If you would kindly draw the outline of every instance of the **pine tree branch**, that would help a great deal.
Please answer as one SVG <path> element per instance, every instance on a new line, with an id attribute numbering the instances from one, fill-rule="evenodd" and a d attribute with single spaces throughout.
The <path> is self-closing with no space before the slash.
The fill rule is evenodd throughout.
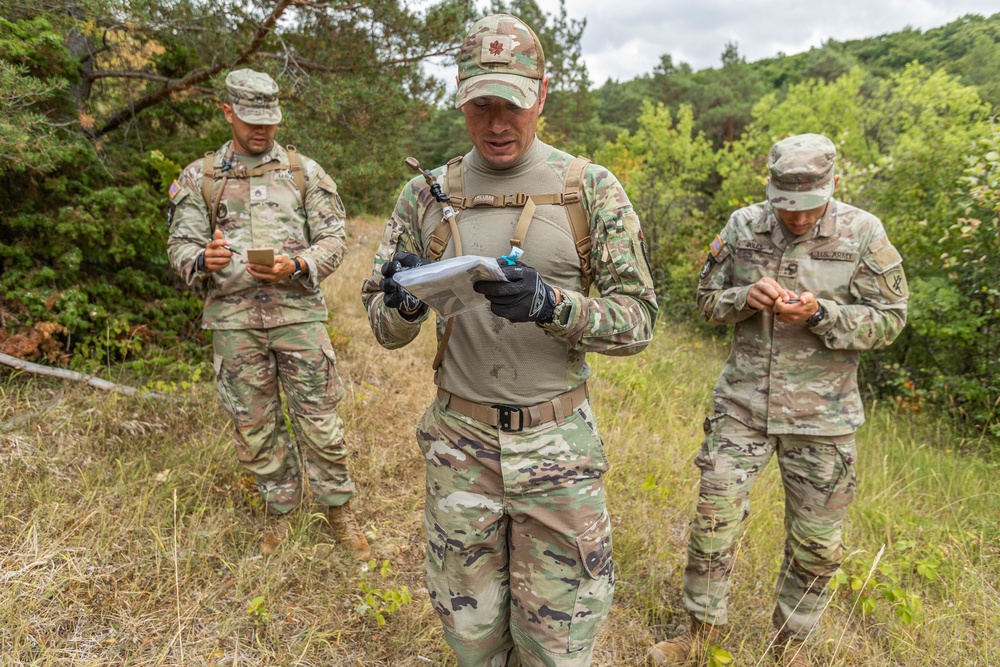
<path id="1" fill-rule="evenodd" d="M 137 71 L 125 71 L 101 70 L 87 73 L 86 76 L 91 80 L 95 80 L 105 78 L 127 78 L 140 79 L 168 83 L 176 80 L 168 77 L 147 72 Z M 203 94 L 215 94 L 214 89 L 197 86 L 191 86 L 191 89 Z"/>
<path id="2" fill-rule="evenodd" d="M 342 66 L 336 67 L 299 58 L 289 52 L 284 53 L 262 52 L 257 52 L 256 57 L 275 60 L 279 60 L 292 63 L 302 69 L 309 71 L 326 72 L 330 73 L 351 71 L 351 66 Z"/>
<path id="3" fill-rule="evenodd" d="M 296 0 L 279 0 L 276 6 L 258 27 L 250 43 L 233 61 L 220 62 L 210 68 L 194 71 L 179 79 L 173 81 L 162 88 L 141 98 L 112 114 L 101 129 L 89 133 L 92 138 L 103 136 L 131 120 L 142 111 L 167 99 L 175 93 L 192 88 L 198 84 L 208 80 L 223 70 L 234 68 L 248 61 L 259 49 L 289 5 L 296 4 Z"/>
<path id="4" fill-rule="evenodd" d="M 341 72 L 348 72 L 352 70 L 353 66 L 333 66 L 303 59 L 290 52 L 280 53 L 262 51 L 255 54 L 255 57 L 290 62 L 304 70 L 311 71 L 334 73 Z M 451 55 L 455 55 L 460 47 L 454 46 L 440 49 L 433 51 L 423 52 L 413 55 L 386 60 L 381 64 L 390 65 L 408 65 L 432 57 Z"/>

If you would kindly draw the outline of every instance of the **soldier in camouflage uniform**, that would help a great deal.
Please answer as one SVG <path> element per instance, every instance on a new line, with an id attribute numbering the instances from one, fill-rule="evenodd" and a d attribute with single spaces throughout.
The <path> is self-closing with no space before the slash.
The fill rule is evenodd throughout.
<path id="1" fill-rule="evenodd" d="M 234 137 L 213 154 L 189 164 L 170 188 L 168 255 L 172 266 L 188 285 L 205 285 L 203 327 L 212 331 L 218 396 L 233 420 L 236 451 L 241 465 L 252 474 L 270 513 L 283 516 L 300 505 L 302 465 L 318 502 L 328 508 L 327 516 L 336 536 L 355 550 L 356 558 L 367 559 L 371 550 L 346 507 L 356 490 L 349 476 L 343 424 L 335 409 L 343 391 L 326 325 L 327 311 L 319 283 L 340 265 L 345 251 L 345 210 L 334 182 L 317 163 L 273 142 L 280 116 L 277 85 L 269 75 L 246 69 L 231 72 L 225 80 L 229 101 L 221 105 Z M 274 249 L 274 266 L 248 263 L 245 250 L 258 247 Z M 294 436 L 304 460 L 300 463 L 286 426 L 279 396 L 279 383 L 286 402 Z M 280 520 L 261 548 L 283 538 L 285 526 Z"/>
<path id="2" fill-rule="evenodd" d="M 749 510 L 748 496 L 757 476 L 776 453 L 786 495 L 785 517 L 786 541 L 772 622 L 778 631 L 776 655 L 787 665 L 809 665 L 800 642 L 813 630 L 827 603 L 827 584 L 843 560 L 842 523 L 855 491 L 855 431 L 865 420 L 857 383 L 858 351 L 889 346 L 905 325 L 908 293 L 900 255 L 892 245 L 877 217 L 831 198 L 838 179 L 834 172 L 836 149 L 826 136 L 807 134 L 781 140 L 770 149 L 767 201 L 736 211 L 712 244 L 700 276 L 697 304 L 709 323 L 736 325 L 730 357 L 713 391 L 714 414 L 705 421 L 706 438 L 695 462 L 701 471 L 700 493 L 690 536 L 684 582 L 684 604 L 693 621 L 691 632 L 656 645 L 650 652 L 653 664 L 682 664 L 713 634 L 712 627 L 727 623 L 727 604 L 735 541 Z"/>
<path id="3" fill-rule="evenodd" d="M 491 303 L 456 316 L 452 328 L 438 317 L 437 397 L 418 424 L 417 439 L 426 464 L 426 579 L 430 598 L 461 667 L 540 666 L 578 667 L 590 664 L 595 638 L 611 607 L 614 581 L 611 533 L 602 478 L 609 466 L 586 392 L 588 350 L 620 356 L 638 353 L 651 339 L 657 308 L 638 218 L 620 184 L 605 168 L 589 164 L 582 173 L 580 214 L 590 249 L 585 258 L 600 296 L 589 297 L 584 287 L 586 276 L 570 230 L 568 206 L 555 203 L 524 206 L 524 195 L 558 193 L 565 183 L 573 157 L 544 143 L 534 135 L 547 90 L 542 49 L 531 28 L 510 15 L 492 15 L 477 22 L 461 47 L 456 107 L 462 110 L 474 148 L 462 159 L 432 172 L 447 183 L 463 182 L 462 202 L 451 189 L 451 203 L 461 209 L 456 228 L 443 250 L 445 260 L 459 253 L 495 257 L 509 253 L 516 224 L 527 209 L 530 226 L 523 238 L 524 262 L 502 268 L 511 282 L 479 282 L 474 285 Z M 398 348 L 414 339 L 428 314 L 427 307 L 395 283 L 392 275 L 427 261 L 443 212 L 424 179 L 416 178 L 403 188 L 362 291 L 372 330 L 383 347 Z"/>

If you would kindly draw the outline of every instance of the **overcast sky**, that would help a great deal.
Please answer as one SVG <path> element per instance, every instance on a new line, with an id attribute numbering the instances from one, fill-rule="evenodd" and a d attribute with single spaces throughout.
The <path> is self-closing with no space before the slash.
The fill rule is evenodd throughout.
<path id="1" fill-rule="evenodd" d="M 805 2 L 799 0 L 575 0 L 566 0 L 568 17 L 587 20 L 582 46 L 590 77 L 596 87 L 609 78 L 627 80 L 652 71 L 664 53 L 671 54 L 675 63 L 688 62 L 695 70 L 720 66 L 720 57 L 728 41 L 737 42 L 741 56 L 751 61 L 784 53 L 789 55 L 805 51 L 831 37 L 841 41 L 895 32 L 909 26 L 923 30 L 943 25 L 965 14 L 989 15 L 1000 11 L 1000 0 L 835 0 L 831 2 Z M 559 0 L 536 0 L 543 10 L 554 13 L 559 9 Z"/>

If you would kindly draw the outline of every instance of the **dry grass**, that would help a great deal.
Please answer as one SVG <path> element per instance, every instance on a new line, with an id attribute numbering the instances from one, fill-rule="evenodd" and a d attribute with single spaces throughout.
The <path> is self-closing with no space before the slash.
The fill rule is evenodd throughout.
<path id="1" fill-rule="evenodd" d="M 200 382 L 178 404 L 144 401 L 0 371 L 0 464 L 0 663 L 7 665 L 212 665 L 393 666 L 454 665 L 422 586 L 422 464 L 412 437 L 416 421 L 431 397 L 432 332 L 428 326 L 414 344 L 392 353 L 377 347 L 368 329 L 357 291 L 382 232 L 379 221 L 356 221 L 350 228 L 351 253 L 326 286 L 331 310 L 330 328 L 348 392 L 341 406 L 355 455 L 351 468 L 361 490 L 357 505 L 378 559 L 388 561 L 394 572 L 384 580 L 363 571 L 335 547 L 309 509 L 294 515 L 291 539 L 265 559 L 256 547 L 265 523 L 257 501 L 236 469 L 227 420 L 218 407 L 211 382 Z M 999 484 L 984 463 L 947 453 L 949 435 L 908 415 L 878 411 L 861 435 L 860 493 L 851 513 L 848 536 L 860 564 L 888 544 L 884 564 L 906 564 L 897 546 L 906 539 L 916 544 L 908 553 L 941 553 L 939 578 L 929 583 L 904 566 L 899 585 L 923 598 L 924 614 L 911 624 L 900 623 L 885 600 L 864 617 L 848 592 L 838 592 L 821 627 L 813 657 L 818 665 L 1000 665 L 1000 607 L 998 550 Z M 592 391 L 613 467 L 608 479 L 618 577 L 614 611 L 599 640 L 594 665 L 640 665 L 647 645 L 683 623 L 679 592 L 688 518 L 693 510 L 698 476 L 692 462 L 701 438 L 701 423 L 725 349 L 688 331 L 665 327 L 647 353 L 628 359 L 595 358 Z M 760 665 L 769 639 L 771 596 L 782 540 L 780 483 L 772 465 L 753 492 L 753 512 L 739 551 L 729 631 L 723 642 L 737 665 Z M 390 616 L 385 627 L 356 612 L 363 575 L 380 589 L 408 586 L 415 600 Z"/>

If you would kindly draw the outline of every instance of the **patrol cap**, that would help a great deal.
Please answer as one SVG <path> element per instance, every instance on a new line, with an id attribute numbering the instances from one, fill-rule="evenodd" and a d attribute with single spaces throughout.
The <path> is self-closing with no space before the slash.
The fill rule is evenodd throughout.
<path id="1" fill-rule="evenodd" d="M 455 107 L 460 108 L 472 99 L 489 96 L 499 97 L 524 109 L 531 108 L 537 101 L 541 82 L 544 76 L 544 55 L 541 43 L 532 29 L 518 18 L 505 14 L 494 14 L 481 19 L 474 24 L 464 41 L 458 57 L 459 79 Z"/>
<path id="2" fill-rule="evenodd" d="M 777 209 L 796 211 L 818 208 L 830 200 L 835 186 L 834 171 L 836 148 L 831 140 L 820 134 L 803 134 L 786 138 L 774 144 L 768 155 L 769 180 L 766 190 L 767 199 Z"/>
<path id="3" fill-rule="evenodd" d="M 238 69 L 230 72 L 226 77 L 225 84 L 234 112 L 239 119 L 247 123 L 258 125 L 274 125 L 280 123 L 282 119 L 278 98 L 279 88 L 270 75 L 249 69 Z"/>

